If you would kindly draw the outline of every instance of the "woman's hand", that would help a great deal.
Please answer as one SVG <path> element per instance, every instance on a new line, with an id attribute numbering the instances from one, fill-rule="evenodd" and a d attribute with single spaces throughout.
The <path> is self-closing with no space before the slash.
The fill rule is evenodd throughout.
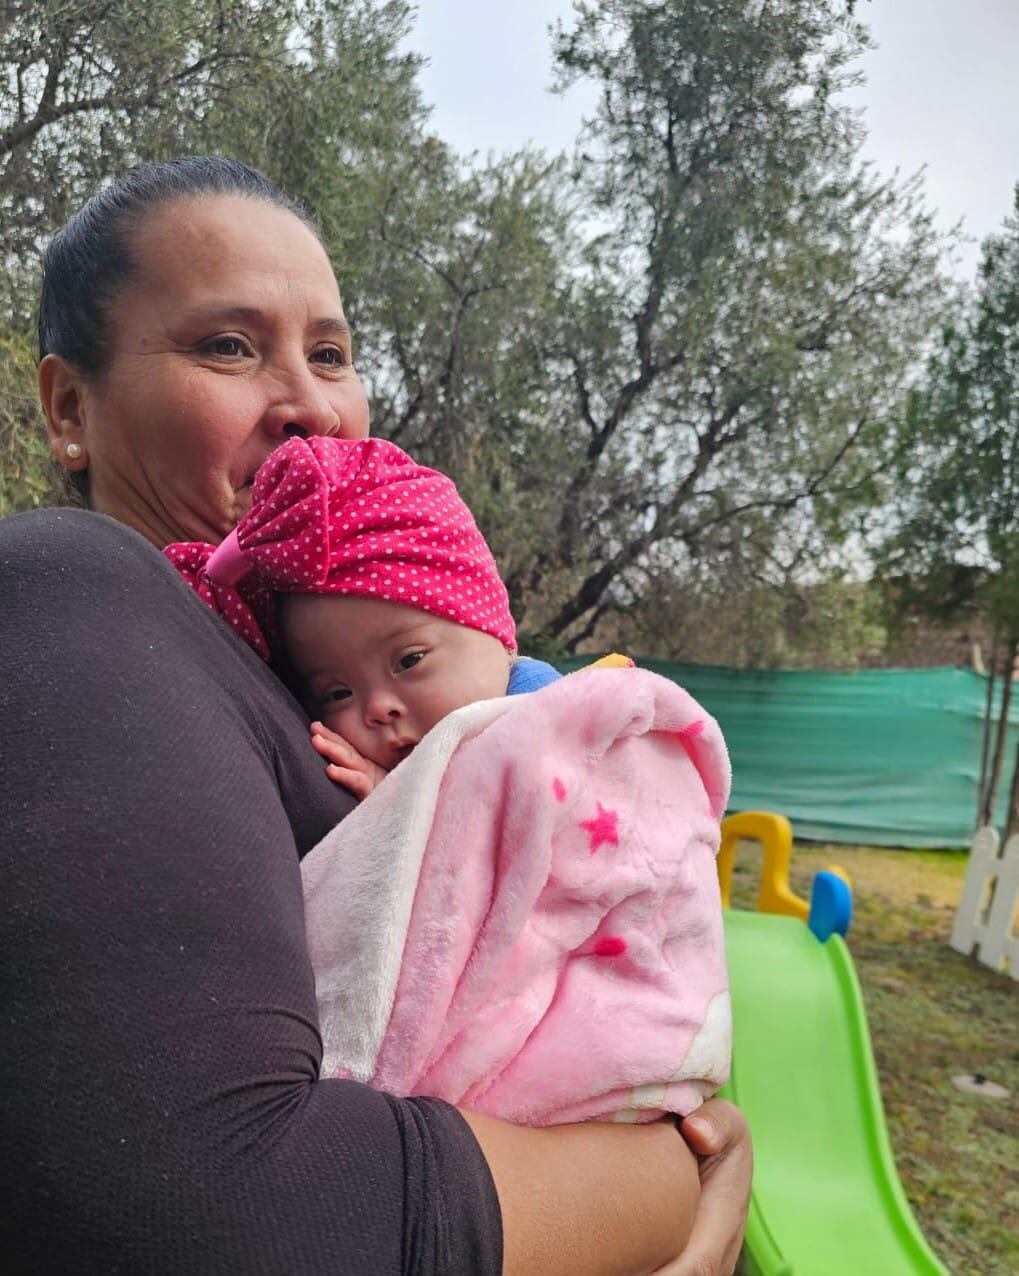
<path id="1" fill-rule="evenodd" d="M 690 1239 L 679 1258 L 658 1271 L 657 1276 L 732 1276 L 741 1250 L 749 1202 L 752 1171 L 752 1148 L 748 1124 L 742 1111 L 724 1100 L 712 1098 L 681 1124 L 680 1129 L 689 1146 L 697 1154 L 701 1194 Z"/>
<path id="2" fill-rule="evenodd" d="M 311 742 L 320 755 L 326 759 L 326 772 L 330 779 L 344 787 L 360 800 L 365 799 L 388 774 L 384 769 L 361 755 L 349 742 L 317 720 L 311 724 Z"/>

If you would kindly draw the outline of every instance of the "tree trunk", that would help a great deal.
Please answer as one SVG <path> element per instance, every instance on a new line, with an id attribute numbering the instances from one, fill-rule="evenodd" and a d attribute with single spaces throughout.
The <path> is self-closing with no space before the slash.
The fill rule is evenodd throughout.
<path id="1" fill-rule="evenodd" d="M 1001 774 L 1010 707 L 1014 668 L 1019 644 L 1016 639 L 1010 639 L 1006 648 L 1006 662 L 1003 676 L 1002 699 L 997 728 L 991 772 L 985 799 L 983 823 L 993 824 L 994 803 Z"/>
<path id="2" fill-rule="evenodd" d="M 1016 756 L 1013 772 L 1005 831 L 1003 841 L 1007 841 L 1010 836 L 1019 831 L 1019 747 L 1017 747 Z"/>
<path id="3" fill-rule="evenodd" d="M 978 828 L 987 823 L 985 816 L 986 806 L 985 798 L 988 788 L 988 768 L 990 760 L 990 746 L 993 706 L 993 698 L 996 679 L 996 670 L 998 651 L 998 636 L 996 631 L 992 637 L 983 723 L 978 792 L 977 821 Z"/>

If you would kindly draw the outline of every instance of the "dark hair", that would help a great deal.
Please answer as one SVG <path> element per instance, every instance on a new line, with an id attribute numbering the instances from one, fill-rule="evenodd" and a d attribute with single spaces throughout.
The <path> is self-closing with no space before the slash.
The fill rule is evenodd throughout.
<path id="1" fill-rule="evenodd" d="M 54 235 L 44 255 L 38 318 L 39 358 L 54 352 L 87 374 L 102 372 L 109 358 L 110 305 L 137 269 L 131 253 L 131 235 L 147 212 L 177 201 L 224 194 L 238 196 L 273 205 L 294 214 L 320 239 L 319 231 L 303 207 L 256 170 L 240 162 L 222 157 L 187 156 L 168 161 L 140 164 L 96 194 Z M 88 471 L 60 471 L 70 496 L 78 502 L 88 504 Z"/>

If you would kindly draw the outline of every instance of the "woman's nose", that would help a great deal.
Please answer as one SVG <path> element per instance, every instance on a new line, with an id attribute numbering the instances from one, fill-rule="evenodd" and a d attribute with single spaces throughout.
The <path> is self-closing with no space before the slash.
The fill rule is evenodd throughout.
<path id="1" fill-rule="evenodd" d="M 266 429 L 275 437 L 307 437 L 321 435 L 343 434 L 340 415 L 324 393 L 316 377 L 308 369 L 303 375 L 299 374 L 288 377 L 280 387 L 278 398 L 267 408 L 264 418 Z"/>

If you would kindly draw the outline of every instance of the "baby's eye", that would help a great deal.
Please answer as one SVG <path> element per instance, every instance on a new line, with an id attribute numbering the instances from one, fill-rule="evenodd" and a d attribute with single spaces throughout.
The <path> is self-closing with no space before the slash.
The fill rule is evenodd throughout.
<path id="1" fill-rule="evenodd" d="M 403 670 L 407 670 L 417 665 L 423 658 L 425 653 L 422 651 L 408 653 L 401 657 L 397 664 L 398 669 Z"/>
<path id="2" fill-rule="evenodd" d="M 322 697 L 323 703 L 337 703 L 349 699 L 352 693 L 349 688 L 335 688 L 325 693 Z"/>

